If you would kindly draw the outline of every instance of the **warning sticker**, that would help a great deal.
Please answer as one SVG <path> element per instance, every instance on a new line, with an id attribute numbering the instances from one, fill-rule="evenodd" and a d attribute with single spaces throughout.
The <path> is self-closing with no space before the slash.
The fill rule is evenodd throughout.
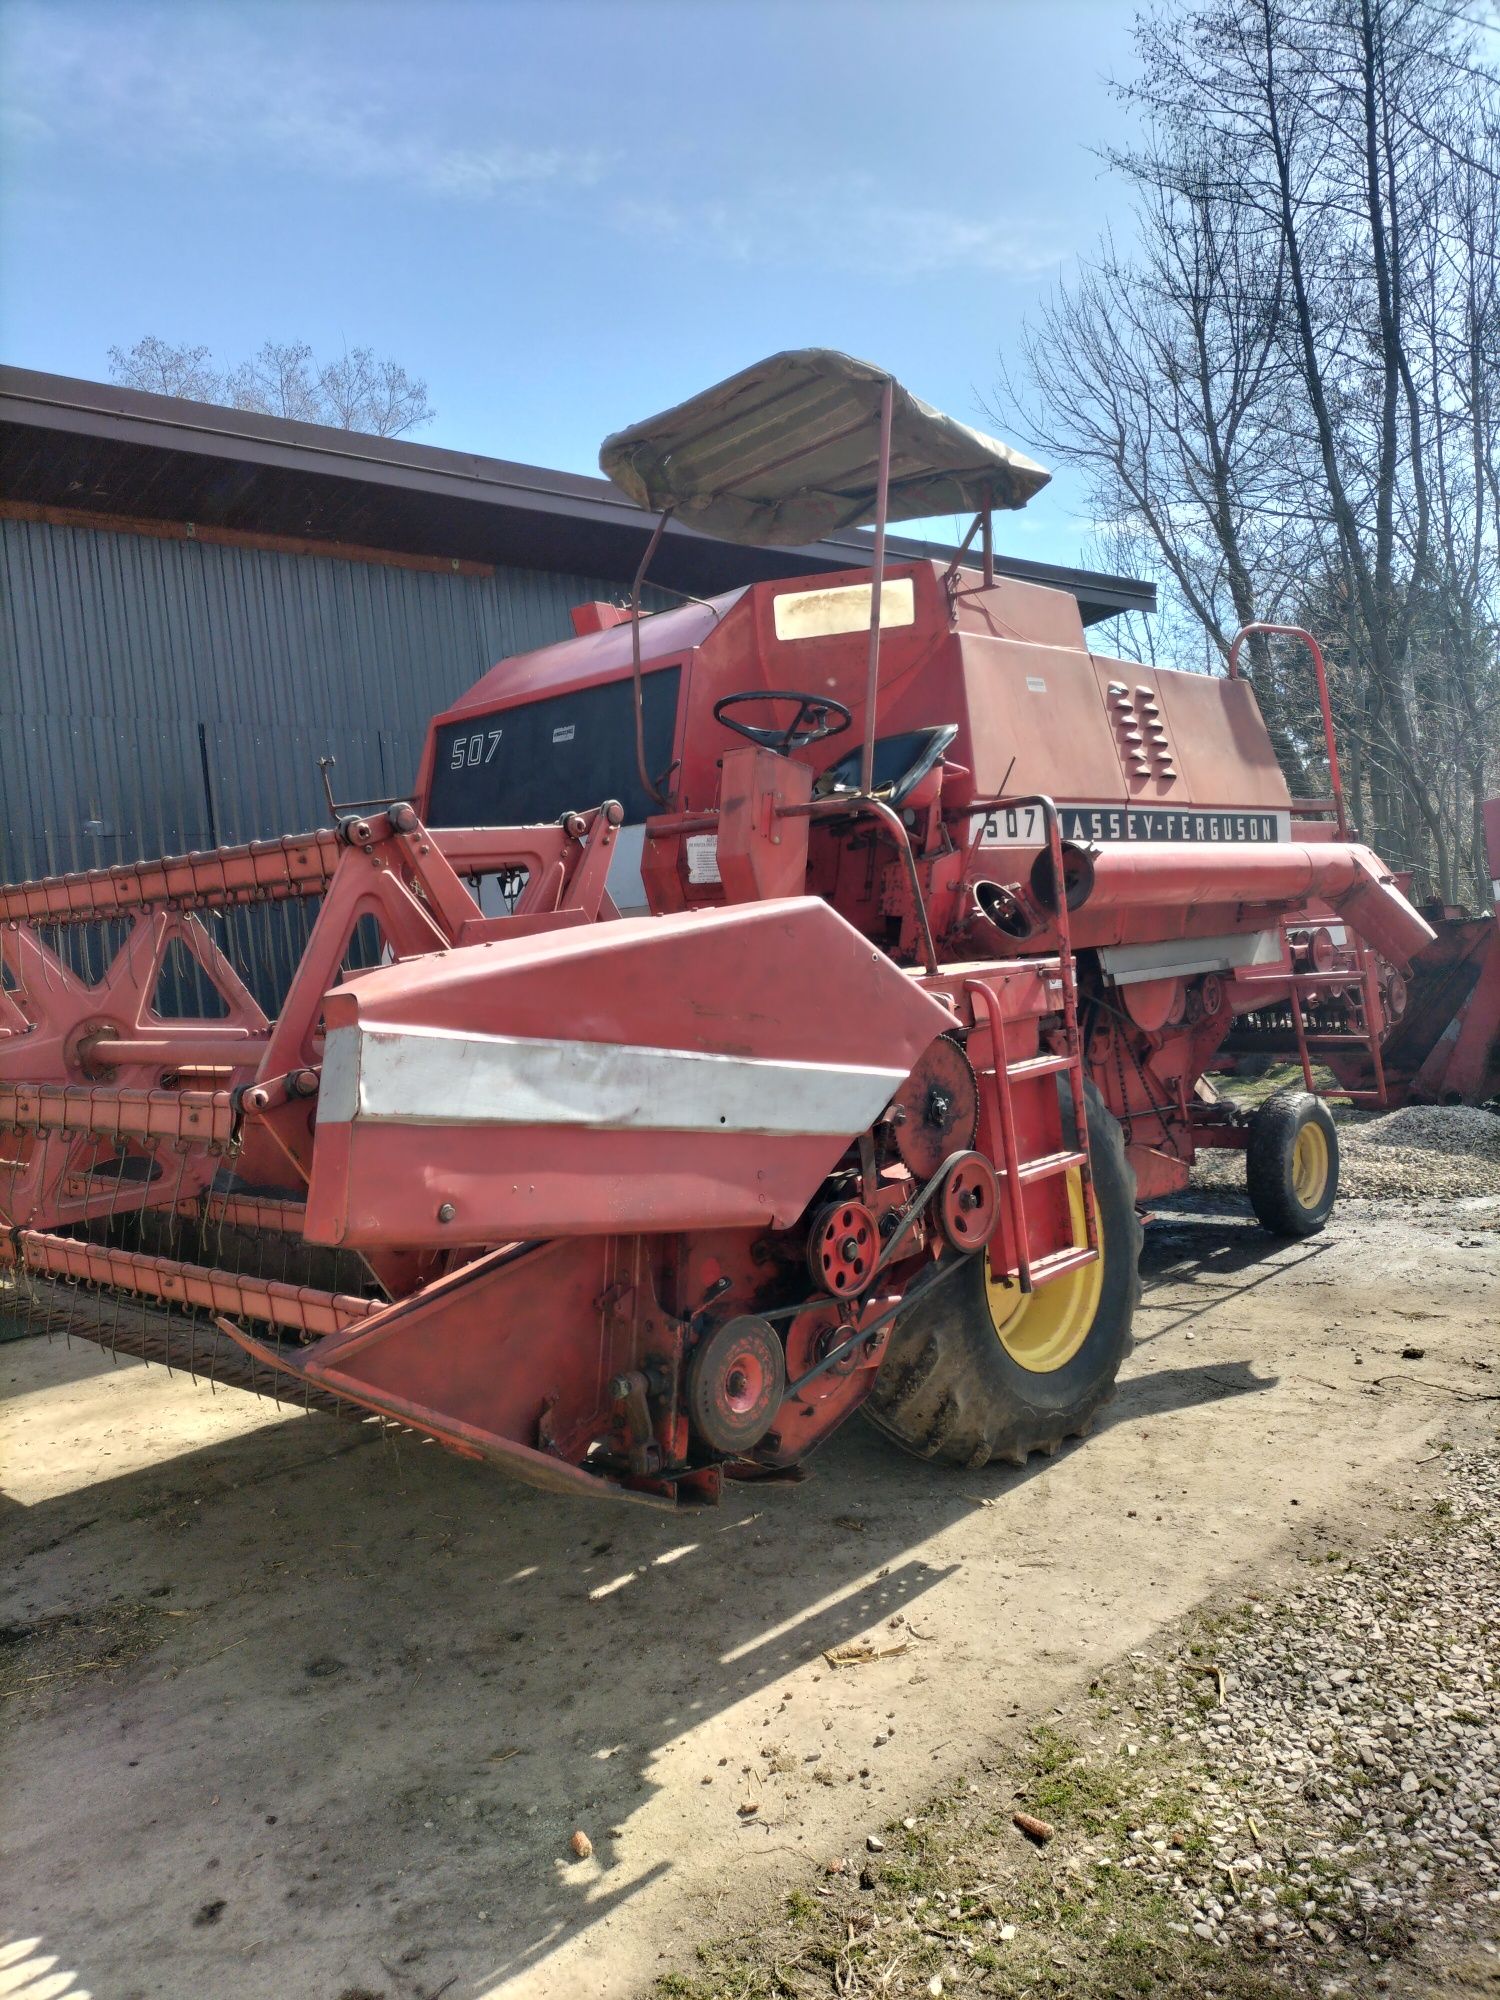
<path id="1" fill-rule="evenodd" d="M 695 834 L 686 837 L 689 882 L 693 884 L 718 884 L 722 880 L 717 859 L 718 837 L 714 834 Z"/>

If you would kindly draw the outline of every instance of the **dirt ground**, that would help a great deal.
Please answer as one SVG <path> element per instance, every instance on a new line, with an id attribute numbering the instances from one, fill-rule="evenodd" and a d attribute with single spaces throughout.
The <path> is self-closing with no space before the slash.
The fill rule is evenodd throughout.
<path id="1" fill-rule="evenodd" d="M 834 1439 L 803 1486 L 736 1488 L 718 1512 L 675 1516 L 542 1498 L 432 1450 L 204 1388 L 58 1340 L 0 1346 L 0 1477 L 6 1534 L 0 1640 L 4 1918 L 0 1994 L 417 2000 L 488 1995 L 632 1995 L 821 1857 L 838 1853 L 1085 1687 L 1093 1674 L 1198 1602 L 1285 1574 L 1310 1533 L 1360 1534 L 1464 1398 L 1500 1388 L 1500 1198 L 1342 1206 L 1322 1237 L 1274 1246 L 1230 1197 L 1189 1198 L 1148 1227 L 1139 1345 L 1099 1433 L 1050 1462 L 949 1474 L 901 1458 L 857 1421 Z M 889 1657 L 834 1671 L 823 1651 L 865 1635 Z M 591 1859 L 570 1854 L 576 1829 L 593 1840 Z"/>

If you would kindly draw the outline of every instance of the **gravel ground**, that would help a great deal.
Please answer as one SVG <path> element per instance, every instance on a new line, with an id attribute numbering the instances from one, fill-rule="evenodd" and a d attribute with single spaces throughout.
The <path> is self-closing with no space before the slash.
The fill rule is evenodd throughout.
<path id="1" fill-rule="evenodd" d="M 1412 1106 L 1375 1117 L 1334 1113 L 1339 1120 L 1341 1197 L 1366 1199 L 1500 1197 L 1500 1115 L 1474 1106 Z M 1243 1189 L 1244 1157 L 1234 1151 L 1210 1150 L 1200 1155 L 1193 1169 L 1193 1184 L 1203 1188 Z"/>
<path id="2" fill-rule="evenodd" d="M 1470 1450 L 1453 1453 L 1432 1522 L 1358 1560 L 1337 1563 L 1275 1608 L 1257 1604 L 1248 1619 L 1192 1649 L 1213 1705 L 1201 1720 L 1185 1717 L 1180 1675 L 1138 1702 L 1142 1728 L 1199 1745 L 1206 1769 L 1195 1810 L 1173 1824 L 1149 1819 L 1129 1834 L 1134 1851 L 1122 1863 L 1171 1894 L 1195 1937 L 1263 1952 L 1306 1975 L 1337 1946 L 1361 1948 L 1374 1967 L 1411 1946 L 1477 1935 L 1500 1968 L 1500 1578 L 1500 1453 Z"/>
<path id="3" fill-rule="evenodd" d="M 699 1951 L 700 1972 L 661 1978 L 652 2000 L 894 2000 L 894 1996 L 1058 2000 L 1382 2000 L 1500 1992 L 1500 1449 L 1490 1442 L 1446 1450 L 1436 1499 L 1397 1499 L 1397 1527 L 1353 1557 L 1310 1534 L 1302 1586 L 1190 1618 L 1097 1678 L 1087 1703 L 1037 1727 L 1012 1758 L 979 1761 L 968 1781 L 827 1863 L 824 1883 L 788 1895 L 785 1920 Z"/>

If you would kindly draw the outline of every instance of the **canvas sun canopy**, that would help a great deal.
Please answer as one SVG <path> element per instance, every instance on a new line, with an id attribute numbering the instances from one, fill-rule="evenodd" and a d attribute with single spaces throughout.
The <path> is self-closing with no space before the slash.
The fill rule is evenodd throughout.
<path id="1" fill-rule="evenodd" d="M 780 352 L 672 409 L 608 437 L 600 451 L 601 469 L 638 504 L 656 513 L 672 507 L 680 520 L 720 539 L 758 545 L 798 545 L 875 519 L 881 401 L 888 375 L 871 364 L 829 349 Z M 947 513 L 1020 508 L 1048 481 L 1050 474 L 1023 454 L 941 413 L 894 383 L 888 519 L 893 522 Z"/>

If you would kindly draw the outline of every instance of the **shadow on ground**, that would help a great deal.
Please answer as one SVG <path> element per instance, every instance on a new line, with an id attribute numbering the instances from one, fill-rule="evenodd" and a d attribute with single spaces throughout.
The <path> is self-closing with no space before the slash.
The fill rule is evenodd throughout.
<path id="1" fill-rule="evenodd" d="M 315 1416 L 274 1421 L 227 1444 L 9 1514 L 8 1620 L 132 1599 L 177 1609 L 152 1657 L 119 1679 L 86 1676 L 11 1705 L 6 1826 L 12 1906 L 24 1934 L 69 1932 L 68 1953 L 100 1993 L 223 1991 L 226 1964 L 244 1965 L 247 1991 L 277 1991 L 272 1966 L 296 1967 L 302 1944 L 346 1931 L 352 1964 L 394 1999 L 433 1993 L 455 1961 L 435 1942 L 483 1917 L 494 1933 L 479 1992 L 592 1926 L 672 1866 L 633 1837 L 632 1818 L 667 1783 L 736 1783 L 754 1748 L 706 1769 L 691 1732 L 742 1704 L 755 1732 L 761 1692 L 792 1668 L 901 1614 L 919 1623 L 923 1599 L 953 1567 L 916 1552 L 980 1504 L 999 1505 L 1050 1466 L 946 1473 L 905 1458 L 856 1421 L 831 1441 L 806 1485 L 732 1487 L 721 1510 L 673 1515 L 538 1496 L 434 1449 Z M 1143 1262 L 1148 1305 L 1192 1264 L 1215 1303 L 1285 1268 L 1287 1252 L 1221 1210 L 1154 1223 Z M 1117 1400 L 1111 1421 L 1162 1414 L 1271 1387 L 1248 1362 L 1153 1369 L 1147 1348 Z M 151 1864 L 82 1877 L 102 1825 Z M 572 1863 L 567 1836 L 582 1825 L 593 1834 L 595 1862 Z M 78 1347 L 79 1371 L 100 1366 L 93 1349 Z"/>

